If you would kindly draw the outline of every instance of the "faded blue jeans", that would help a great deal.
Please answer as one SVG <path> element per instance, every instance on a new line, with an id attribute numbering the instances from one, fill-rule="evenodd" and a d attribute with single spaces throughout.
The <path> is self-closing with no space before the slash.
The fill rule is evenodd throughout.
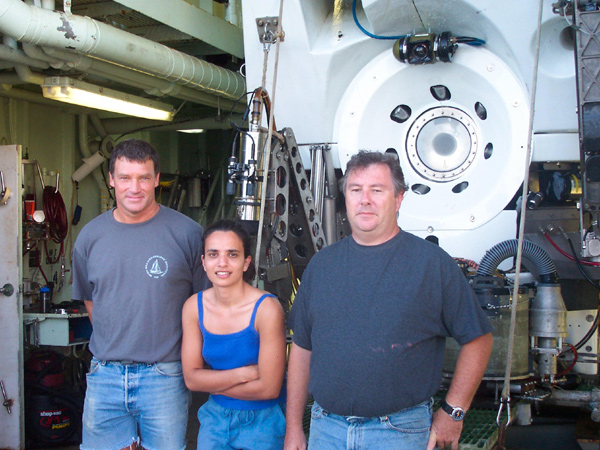
<path id="1" fill-rule="evenodd" d="M 138 441 L 145 450 L 184 450 L 186 446 L 186 433 L 190 395 L 184 383 L 181 362 L 155 363 L 131 363 L 111 361 L 100 361 L 93 357 L 87 377 L 87 388 L 83 415 L 82 450 L 120 450 Z"/>
<path id="2" fill-rule="evenodd" d="M 308 446 L 309 450 L 426 450 L 432 422 L 432 411 L 433 401 L 429 400 L 420 404 L 386 416 L 374 417 L 341 416 L 326 411 L 315 402 L 312 408 L 311 417 L 310 433 Z"/>
<path id="3" fill-rule="evenodd" d="M 256 410 L 243 410 L 223 408 L 210 396 L 208 401 L 200 408 L 197 415 L 200 423 L 197 445 L 197 450 L 282 450 L 285 436 L 285 416 L 281 405 L 277 404 L 267 408 Z"/>

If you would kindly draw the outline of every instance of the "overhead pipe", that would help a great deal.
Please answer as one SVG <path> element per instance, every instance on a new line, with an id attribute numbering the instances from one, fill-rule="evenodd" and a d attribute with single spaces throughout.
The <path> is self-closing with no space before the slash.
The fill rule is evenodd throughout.
<path id="1" fill-rule="evenodd" d="M 240 74 L 220 67 L 157 43 L 94 20 L 88 17 L 77 16 L 30 6 L 19 0 L 0 0 L 0 32 L 22 42 L 63 49 L 105 60 L 184 85 L 230 99 L 237 99 L 245 93 L 245 80 Z"/>
<path id="2" fill-rule="evenodd" d="M 20 79 L 21 80 L 26 83 L 30 83 L 40 85 L 43 83 L 45 77 L 42 75 L 33 73 L 28 65 L 22 64 L 15 64 L 15 70 Z M 10 37 L 4 35 L 3 39 L 3 43 L 10 49 L 18 51 L 18 46 L 16 41 Z"/>
<path id="3" fill-rule="evenodd" d="M 147 93 L 156 96 L 169 96 L 210 106 L 228 109 L 234 105 L 233 101 L 222 98 L 159 78 L 110 63 L 85 56 L 49 47 L 42 47 L 43 51 L 48 55 L 67 61 L 69 67 L 109 79 L 128 86 L 144 89 Z M 244 105 L 240 104 L 235 107 L 240 112 L 245 109 Z"/>
<path id="4" fill-rule="evenodd" d="M 56 69 L 62 69 L 66 66 L 65 62 L 57 58 L 52 57 L 44 53 L 40 47 L 27 43 L 23 43 L 22 46 L 24 53 L 30 58 L 46 62 L 52 67 Z"/>
<path id="5" fill-rule="evenodd" d="M 24 82 L 38 85 L 42 85 L 45 79 L 45 75 L 37 73 L 32 72 L 28 66 L 22 65 L 16 65 L 15 70 L 20 79 Z"/>
<path id="6" fill-rule="evenodd" d="M 99 137 L 103 139 L 107 137 L 108 135 L 97 113 L 91 113 L 89 117 L 91 122 Z"/>
<path id="7" fill-rule="evenodd" d="M 90 158 L 92 154 L 89 147 L 88 140 L 88 114 L 80 114 L 78 117 L 78 125 L 79 144 L 80 150 L 84 158 Z M 92 174 L 98 185 L 100 194 L 99 198 L 100 212 L 104 212 L 110 209 L 110 198 L 108 193 L 108 189 L 102 176 L 98 170 L 94 170 Z"/>
<path id="8" fill-rule="evenodd" d="M 101 119 L 101 122 L 106 132 L 111 135 L 124 134 L 145 128 L 152 127 L 152 131 L 165 131 L 197 129 L 231 129 L 231 125 L 228 119 L 223 119 L 219 117 L 211 117 L 193 120 L 187 120 L 179 122 L 164 124 L 164 122 L 132 117 L 120 119 L 112 118 Z M 242 120 L 241 116 L 234 115 L 233 118 L 238 124 Z"/>
<path id="9" fill-rule="evenodd" d="M 9 61 L 18 64 L 24 64 L 33 67 L 41 69 L 46 69 L 50 66 L 47 62 L 41 61 L 31 58 L 26 55 L 21 51 L 17 49 L 14 49 L 6 45 L 0 44 L 0 59 L 5 61 Z"/>

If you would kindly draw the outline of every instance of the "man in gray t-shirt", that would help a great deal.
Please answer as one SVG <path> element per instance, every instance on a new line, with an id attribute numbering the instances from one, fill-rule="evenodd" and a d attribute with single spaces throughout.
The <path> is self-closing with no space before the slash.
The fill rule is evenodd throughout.
<path id="1" fill-rule="evenodd" d="M 97 217 L 84 227 L 78 237 L 73 250 L 73 299 L 84 301 L 93 326 L 90 347 L 93 357 L 88 375 L 83 418 L 82 450 L 104 448 L 181 450 L 185 448 L 189 393 L 183 379 L 180 358 L 181 330 L 181 312 L 184 301 L 192 294 L 209 286 L 201 262 L 203 229 L 188 217 L 156 203 L 154 191 L 159 181 L 159 162 L 155 149 L 144 141 L 131 139 L 119 143 L 113 150 L 109 164 L 110 184 L 114 189 L 117 207 Z"/>
<path id="2" fill-rule="evenodd" d="M 485 370 L 492 348 L 491 327 L 462 273 L 448 254 L 436 246 L 401 230 L 397 224 L 397 217 L 406 187 L 400 165 L 391 155 L 361 151 L 350 159 L 342 183 L 352 235 L 320 251 L 310 262 L 304 274 L 290 314 L 290 325 L 294 333 L 288 368 L 286 432 L 285 450 L 303 450 L 307 447 L 301 423 L 309 391 L 315 400 L 311 416 L 309 448 L 345 449 L 355 445 L 373 450 L 409 449 L 420 450 L 458 446 L 464 412 L 468 409 Z M 431 417 L 431 398 L 440 386 L 445 339 L 451 336 L 462 346 L 452 383 L 441 408 Z"/>

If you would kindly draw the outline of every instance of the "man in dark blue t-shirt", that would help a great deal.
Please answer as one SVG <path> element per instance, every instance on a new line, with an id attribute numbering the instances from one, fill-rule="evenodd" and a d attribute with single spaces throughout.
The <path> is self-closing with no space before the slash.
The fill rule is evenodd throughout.
<path id="1" fill-rule="evenodd" d="M 396 159 L 387 154 L 361 151 L 350 160 L 341 183 L 352 235 L 322 250 L 313 257 L 305 272 L 290 315 L 290 325 L 294 332 L 288 371 L 288 388 L 286 450 L 306 449 L 302 420 L 309 391 L 315 400 L 312 413 L 309 447 L 321 450 L 356 448 L 374 450 L 432 450 L 450 445 L 456 450 L 462 427 L 462 419 L 471 402 L 483 375 L 492 349 L 491 327 L 466 280 L 452 258 L 438 246 L 403 231 L 397 226 L 397 216 L 406 187 L 402 171 Z M 462 346 L 451 386 L 440 409 L 432 416 L 432 397 L 438 389 L 441 381 L 445 339 L 451 336 Z"/>

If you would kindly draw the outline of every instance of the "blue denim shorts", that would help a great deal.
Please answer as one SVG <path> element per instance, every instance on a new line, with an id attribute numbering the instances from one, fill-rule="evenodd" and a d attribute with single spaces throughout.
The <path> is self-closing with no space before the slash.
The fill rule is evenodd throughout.
<path id="1" fill-rule="evenodd" d="M 242 410 L 223 408 L 210 397 L 208 401 L 199 409 L 198 414 L 200 425 L 197 444 L 197 450 L 222 450 L 226 449 L 245 450 L 282 450 L 285 434 L 285 417 L 281 406 L 277 404 L 268 408 L 256 410 Z"/>
<path id="2" fill-rule="evenodd" d="M 111 361 L 100 361 L 93 357 L 87 377 L 87 388 L 84 406 L 81 450 L 118 450 L 130 446 L 133 442 L 140 444 L 145 450 L 184 450 L 186 446 L 186 433 L 190 396 L 183 379 L 181 362 L 155 363 L 130 363 Z"/>
<path id="3" fill-rule="evenodd" d="M 426 450 L 432 422 L 432 411 L 433 401 L 429 400 L 422 403 L 395 413 L 379 417 L 340 416 L 329 412 L 325 410 L 315 402 L 311 411 L 311 420 L 309 440 L 308 446 L 309 450 L 344 450 L 348 449 L 361 450 Z"/>

